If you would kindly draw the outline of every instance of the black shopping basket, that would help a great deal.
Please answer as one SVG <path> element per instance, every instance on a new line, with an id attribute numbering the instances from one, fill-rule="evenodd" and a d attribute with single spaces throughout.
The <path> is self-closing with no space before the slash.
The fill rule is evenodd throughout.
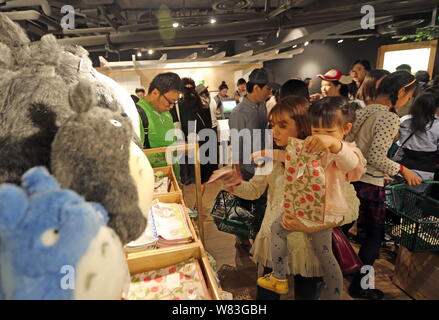
<path id="1" fill-rule="evenodd" d="M 439 201 L 429 196 L 433 185 L 439 185 L 439 181 L 432 181 L 428 180 L 423 183 L 427 185 L 425 191 L 421 192 L 405 184 L 391 184 L 386 187 L 386 207 L 393 213 L 395 217 L 392 222 L 387 224 L 387 232 L 395 241 L 395 243 L 399 244 L 414 252 L 424 252 L 439 251 Z"/>
<path id="2" fill-rule="evenodd" d="M 224 190 L 223 190 L 218 193 L 210 213 L 213 218 L 218 230 L 243 237 L 249 239 L 255 239 L 256 236 L 262 222 L 263 214 L 256 212 L 254 204 L 246 205 L 241 202 L 239 198 Z"/>

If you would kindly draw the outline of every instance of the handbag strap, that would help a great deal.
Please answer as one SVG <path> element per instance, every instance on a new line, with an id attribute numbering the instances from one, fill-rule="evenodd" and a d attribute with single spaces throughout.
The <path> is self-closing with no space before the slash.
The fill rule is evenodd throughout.
<path id="1" fill-rule="evenodd" d="M 405 144 L 415 133 L 415 131 L 413 131 L 405 140 L 399 147 L 400 148 L 402 148 Z"/>

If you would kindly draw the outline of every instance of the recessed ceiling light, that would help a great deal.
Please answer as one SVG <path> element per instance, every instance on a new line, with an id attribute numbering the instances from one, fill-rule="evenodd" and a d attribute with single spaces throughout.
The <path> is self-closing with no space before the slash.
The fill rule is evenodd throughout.
<path id="1" fill-rule="evenodd" d="M 142 56 L 142 53 L 139 49 L 137 52 L 137 56 L 140 57 Z"/>
<path id="2" fill-rule="evenodd" d="M 212 24 L 216 23 L 216 19 L 215 18 L 211 18 L 210 21 L 211 25 Z"/>
<path id="3" fill-rule="evenodd" d="M 309 45 L 309 41 L 306 41 L 304 44 L 304 46 L 308 46 Z"/>
<path id="4" fill-rule="evenodd" d="M 345 40 L 341 39 L 336 42 L 341 43 Z"/>
<path id="5" fill-rule="evenodd" d="M 175 28 L 177 28 L 179 25 L 179 23 L 177 22 L 175 22 L 171 25 Z"/>
<path id="6" fill-rule="evenodd" d="M 293 49 L 298 47 L 298 45 L 296 44 L 294 45 L 293 45 L 292 49 L 293 47 Z"/>
<path id="7" fill-rule="evenodd" d="M 153 54 L 154 51 L 150 49 L 149 51 L 148 49 L 148 54 L 151 54 L 149 55 Z"/>

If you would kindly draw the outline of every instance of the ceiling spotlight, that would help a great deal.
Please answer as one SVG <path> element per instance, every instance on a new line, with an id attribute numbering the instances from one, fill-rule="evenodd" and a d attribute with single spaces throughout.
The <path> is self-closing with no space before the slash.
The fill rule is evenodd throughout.
<path id="1" fill-rule="evenodd" d="M 298 47 L 298 45 L 297 44 L 293 45 L 292 49 L 293 48 L 294 49 Z"/>
<path id="2" fill-rule="evenodd" d="M 137 52 L 137 56 L 140 57 L 142 56 L 142 53 L 139 49 Z"/>
<path id="3" fill-rule="evenodd" d="M 179 25 L 179 23 L 177 22 L 175 22 L 171 25 L 175 28 L 177 28 Z"/>
<path id="4" fill-rule="evenodd" d="M 309 41 L 306 41 L 304 44 L 305 47 L 309 45 Z"/>
<path id="5" fill-rule="evenodd" d="M 210 21 L 211 25 L 212 24 L 216 23 L 216 19 L 215 18 L 211 18 Z"/>
<path id="6" fill-rule="evenodd" d="M 148 54 L 152 55 L 154 52 L 151 48 L 149 51 L 148 49 Z"/>
<path id="7" fill-rule="evenodd" d="M 358 41 L 365 41 L 368 39 L 366 38 L 362 37 L 364 38 L 359 38 Z"/>
<path id="8" fill-rule="evenodd" d="M 341 43 L 345 40 L 341 39 L 336 42 Z"/>

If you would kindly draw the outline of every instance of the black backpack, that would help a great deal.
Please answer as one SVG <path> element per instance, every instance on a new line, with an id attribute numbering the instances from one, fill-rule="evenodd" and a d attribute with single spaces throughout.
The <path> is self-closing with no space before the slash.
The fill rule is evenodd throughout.
<path id="1" fill-rule="evenodd" d="M 149 142 L 149 138 L 148 134 L 149 130 L 149 123 L 148 118 L 145 112 L 141 107 L 136 104 L 136 107 L 139 114 L 140 115 L 144 130 L 145 138 L 143 147 L 146 149 L 150 149 L 151 147 Z"/>

